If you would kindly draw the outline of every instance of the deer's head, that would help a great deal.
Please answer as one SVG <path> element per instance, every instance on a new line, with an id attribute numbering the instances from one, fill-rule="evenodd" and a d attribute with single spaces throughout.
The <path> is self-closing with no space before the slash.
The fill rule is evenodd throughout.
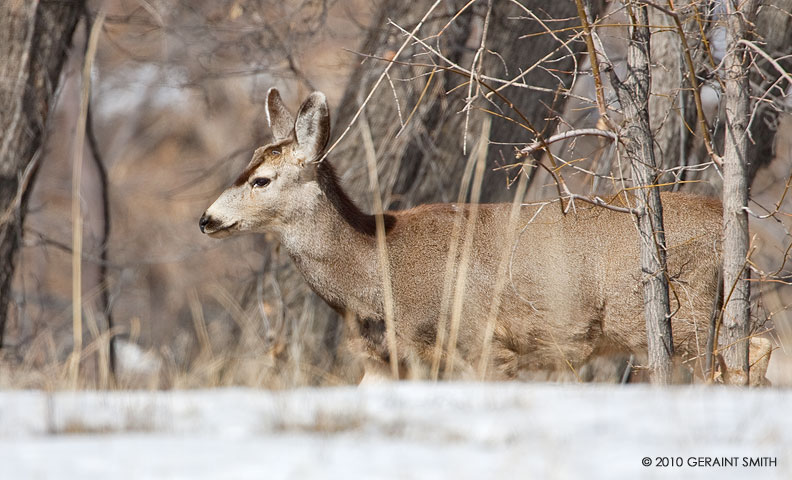
<path id="1" fill-rule="evenodd" d="M 202 232 L 214 237 L 224 237 L 237 233 L 261 231 L 280 228 L 305 215 L 312 210 L 321 195 L 316 176 L 316 163 L 328 143 L 330 132 L 329 112 L 325 96 L 319 92 L 312 93 L 301 106 L 295 120 L 284 105 L 278 91 L 273 88 L 268 91 L 266 108 L 268 122 L 274 136 L 274 142 L 257 149 L 248 165 L 231 186 L 225 190 L 200 218 L 199 225 Z"/>

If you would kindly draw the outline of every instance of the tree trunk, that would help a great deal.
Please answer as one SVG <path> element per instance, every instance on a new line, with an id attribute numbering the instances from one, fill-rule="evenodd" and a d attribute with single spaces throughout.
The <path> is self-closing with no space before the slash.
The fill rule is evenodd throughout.
<path id="1" fill-rule="evenodd" d="M 749 56 L 744 46 L 737 43 L 742 39 L 747 39 L 748 26 L 755 17 L 757 2 L 753 0 L 742 4 L 736 12 L 730 3 L 726 18 L 727 50 L 724 65 L 725 103 L 725 131 L 723 165 L 723 203 L 724 207 L 723 254 L 723 274 L 725 302 L 722 324 L 724 328 L 722 341 L 724 359 L 729 370 L 729 383 L 748 384 L 748 337 L 750 329 L 750 270 L 747 265 L 749 244 L 747 207 L 748 195 L 748 123 L 750 119 L 750 86 L 748 80 Z"/>
<path id="2" fill-rule="evenodd" d="M 684 59 L 682 43 L 673 18 L 658 9 L 649 8 L 649 21 L 652 26 L 651 53 L 652 64 L 650 68 L 651 80 L 651 93 L 649 101 L 649 111 L 655 145 L 655 156 L 660 167 L 666 169 L 686 165 L 689 161 L 686 146 L 689 135 L 688 125 L 697 126 L 695 106 L 689 90 L 688 67 Z M 689 20 L 690 13 L 687 0 L 683 0 L 675 4 L 675 11 L 680 15 L 688 45 L 699 45 L 701 40 L 696 22 Z M 695 48 L 690 53 L 696 65 L 706 60 L 706 55 L 701 48 Z M 662 183 L 673 182 L 676 178 L 670 174 L 665 174 L 662 179 Z M 677 190 L 683 185 L 678 183 L 670 189 Z"/>
<path id="3" fill-rule="evenodd" d="M 2 343 L 9 311 L 10 289 L 14 273 L 15 255 L 20 242 L 29 186 L 35 174 L 36 165 L 31 163 L 42 144 L 42 139 L 49 112 L 53 106 L 61 69 L 84 2 L 80 0 L 49 2 L 41 2 L 30 0 L 8 0 L 0 4 L 0 105 L 0 347 Z"/>
<path id="4" fill-rule="evenodd" d="M 792 15 L 786 13 L 792 11 L 792 0 L 766 0 L 761 3 L 761 8 L 755 14 L 755 27 L 756 37 L 760 39 L 763 50 L 777 60 L 788 73 L 792 69 L 792 44 L 789 40 L 792 36 Z M 754 117 L 749 126 L 750 132 L 747 155 L 745 159 L 749 188 L 760 168 L 768 165 L 775 157 L 775 148 L 778 125 L 779 106 L 765 101 L 755 107 Z M 763 92 L 775 85 L 776 90 L 772 96 L 779 98 L 785 85 L 778 82 L 782 74 L 759 58 L 757 62 L 749 71 L 747 85 L 753 85 L 754 92 Z M 685 189 L 714 195 L 719 193 L 722 180 L 721 174 L 713 169 L 708 169 L 700 172 L 686 172 L 683 179 L 698 182 L 688 184 Z M 701 131 L 696 131 L 695 135 L 688 135 L 685 147 L 685 157 L 690 165 L 708 161 L 706 150 L 701 142 Z M 711 126 L 720 123 L 724 125 L 713 132 L 714 149 L 719 152 L 724 152 L 724 137 L 725 118 L 718 122 L 717 113 L 709 121 Z M 685 105 L 685 117 L 688 125 L 696 125 L 696 110 L 689 95 Z M 721 26 L 716 22 L 712 22 L 708 31 L 710 34 L 712 29 Z M 696 53 L 701 58 L 706 58 L 700 53 Z M 719 62 L 720 58 L 715 58 L 715 63 Z M 695 43 L 689 39 L 690 45 Z"/>
<path id="5" fill-rule="evenodd" d="M 367 111 L 377 155 L 386 208 L 403 208 L 422 203 L 456 199 L 467 153 L 475 143 L 483 118 L 493 115 L 479 109 L 495 111 L 521 123 L 526 123 L 498 97 L 492 97 L 493 104 L 480 98 L 474 102 L 466 128 L 465 102 L 468 92 L 468 77 L 441 70 L 436 72 L 424 93 L 431 67 L 396 65 L 389 71 L 392 82 L 384 81 L 368 104 Z M 538 131 L 549 134 L 556 128 L 556 117 L 563 109 L 565 98 L 555 92 L 570 86 L 575 65 L 573 55 L 582 49 L 579 41 L 565 48 L 549 34 L 534 35 L 546 30 L 525 11 L 506 0 L 496 0 L 493 5 L 481 72 L 489 77 L 514 78 L 550 53 L 552 73 L 543 68 L 533 68 L 518 83 L 532 87 L 511 86 L 501 91 Z M 486 172 L 483 182 L 481 199 L 485 202 L 510 200 L 511 196 L 506 188 L 507 172 L 492 170 L 499 165 L 514 163 L 514 147 L 497 142 L 524 145 L 535 141 L 535 134 L 513 121 L 493 116 Z M 389 19 L 409 32 L 434 2 L 430 0 L 413 1 L 384 0 L 362 47 L 362 53 L 389 58 L 406 39 L 398 29 L 388 24 Z M 479 47 L 486 2 L 477 2 L 462 12 L 443 33 L 440 41 L 428 41 L 432 47 L 440 47 L 447 59 L 468 70 Z M 339 134 L 348 124 L 368 92 L 387 64 L 383 61 L 367 59 L 353 73 L 336 116 L 335 135 Z M 364 156 L 359 131 L 355 126 L 332 156 L 340 171 L 345 173 L 346 184 L 362 198 L 367 198 L 367 176 L 362 164 Z M 579 26 L 574 3 L 533 0 L 525 5 L 542 19 L 567 19 L 549 23 L 551 29 Z M 456 0 L 442 3 L 417 36 L 422 38 L 437 33 L 468 1 Z M 426 64 L 449 65 L 441 59 L 424 55 L 425 48 L 411 44 L 397 60 Z M 421 99 L 410 121 L 399 135 L 400 119 L 405 120 Z M 555 34 L 562 42 L 575 34 L 571 30 Z M 594 15 L 600 12 L 601 2 L 593 2 Z M 497 82 L 482 80 L 495 88 L 503 86 Z M 482 88 L 482 95 L 490 92 Z"/>
<path id="6" fill-rule="evenodd" d="M 661 173 L 656 164 L 649 118 L 649 94 L 650 84 L 649 65 L 650 39 L 648 23 L 647 6 L 632 1 L 626 5 L 630 14 L 629 43 L 627 55 L 627 77 L 622 83 L 612 74 L 612 79 L 625 117 L 624 142 L 624 151 L 631 165 L 636 192 L 640 243 L 640 260 L 643 277 L 644 313 L 647 331 L 650 378 L 653 384 L 668 384 L 671 378 L 671 360 L 673 353 L 673 345 L 670 316 L 668 284 L 666 270 L 666 250 L 662 206 L 657 185 Z"/>

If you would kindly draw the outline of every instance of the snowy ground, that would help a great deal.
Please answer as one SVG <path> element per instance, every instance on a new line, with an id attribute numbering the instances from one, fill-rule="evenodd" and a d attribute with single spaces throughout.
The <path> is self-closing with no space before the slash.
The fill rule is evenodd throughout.
<path id="1" fill-rule="evenodd" d="M 696 387 L 660 390 L 645 386 L 626 387 L 535 384 L 428 384 L 407 382 L 358 388 L 310 389 L 276 392 L 241 389 L 162 392 L 0 392 L 0 479 L 127 479 L 150 478 L 201 479 L 345 479 L 633 478 L 792 478 L 792 390 L 746 390 Z M 743 467 L 745 457 L 765 457 L 769 467 Z M 736 466 L 690 466 L 708 461 L 734 462 Z M 683 465 L 656 467 L 657 461 Z M 647 456 L 652 466 L 641 465 Z"/>

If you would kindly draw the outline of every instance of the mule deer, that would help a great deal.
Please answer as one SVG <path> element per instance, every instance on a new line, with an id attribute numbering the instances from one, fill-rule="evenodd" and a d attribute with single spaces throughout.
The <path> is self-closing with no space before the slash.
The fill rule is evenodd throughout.
<path id="1" fill-rule="evenodd" d="M 594 355 L 614 350 L 639 354 L 647 350 L 637 232 L 631 215 L 600 207 L 582 206 L 567 214 L 548 202 L 522 206 L 511 215 L 511 204 L 437 204 L 383 213 L 387 257 L 378 256 L 375 216 L 362 212 L 343 190 L 330 162 L 321 158 L 330 137 L 330 117 L 324 94 L 315 91 L 304 101 L 294 120 L 276 89 L 268 91 L 267 112 L 275 142 L 257 149 L 247 167 L 200 218 L 200 231 L 217 238 L 244 232 L 274 231 L 311 288 L 335 310 L 352 318 L 373 360 L 388 363 L 393 344 L 400 364 L 414 358 L 446 374 L 485 373 L 488 378 L 513 378 L 522 370 L 576 369 Z M 680 194 L 663 194 L 669 270 L 673 291 L 673 329 L 675 348 L 683 358 L 703 358 L 718 287 L 722 209 L 719 200 Z M 388 258 L 395 343 L 387 342 L 384 281 L 379 258 Z M 455 220 L 465 227 L 455 233 Z"/>

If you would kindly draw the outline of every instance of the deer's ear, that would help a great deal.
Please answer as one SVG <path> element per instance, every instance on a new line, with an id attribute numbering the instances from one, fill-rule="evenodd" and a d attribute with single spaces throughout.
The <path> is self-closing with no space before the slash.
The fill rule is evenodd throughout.
<path id="1" fill-rule="evenodd" d="M 284 104 L 277 88 L 270 88 L 267 94 L 266 110 L 268 123 L 277 142 L 278 141 L 288 138 L 292 135 L 294 121 L 292 116 Z"/>
<path id="2" fill-rule="evenodd" d="M 294 127 L 297 143 L 303 151 L 306 156 L 305 160 L 309 162 L 316 160 L 326 147 L 330 136 L 330 122 L 329 111 L 325 95 L 320 92 L 313 92 L 300 107 Z"/>

